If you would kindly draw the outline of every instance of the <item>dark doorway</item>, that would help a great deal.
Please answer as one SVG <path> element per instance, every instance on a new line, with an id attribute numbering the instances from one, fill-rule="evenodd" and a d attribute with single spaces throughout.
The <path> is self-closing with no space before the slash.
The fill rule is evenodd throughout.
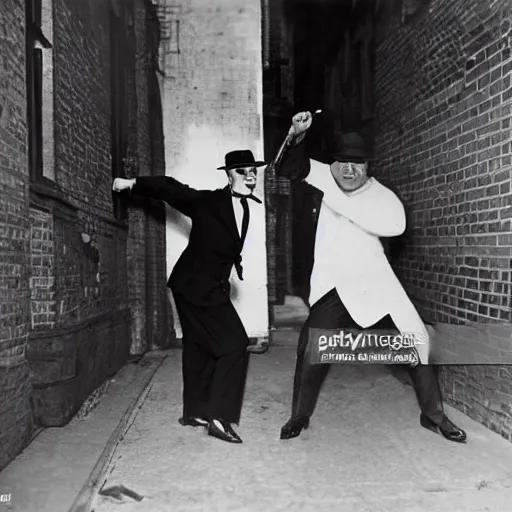
<path id="1" fill-rule="evenodd" d="M 267 60 L 264 78 L 265 148 L 267 158 L 272 158 L 286 134 L 294 113 L 305 110 L 314 111 L 321 108 L 322 114 L 316 117 L 308 139 L 310 157 L 321 159 L 330 135 L 334 130 L 362 130 L 372 139 L 373 108 L 371 95 L 372 83 L 373 23 L 376 5 L 375 0 L 268 0 L 264 13 L 267 17 Z M 275 290 L 274 301 L 280 305 L 285 294 L 303 296 L 309 285 L 311 255 L 306 254 L 307 240 L 314 235 L 314 211 L 309 187 L 302 183 L 272 184 L 267 189 L 271 208 L 280 208 L 274 224 L 269 223 L 269 230 L 275 230 L 268 238 L 273 247 L 274 265 L 269 265 L 269 271 L 274 273 Z M 294 93 L 286 94 L 292 88 Z"/>

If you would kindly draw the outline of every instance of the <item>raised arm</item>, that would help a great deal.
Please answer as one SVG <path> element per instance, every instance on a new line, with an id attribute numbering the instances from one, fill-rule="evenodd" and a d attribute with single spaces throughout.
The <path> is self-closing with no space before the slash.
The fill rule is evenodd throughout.
<path id="1" fill-rule="evenodd" d="M 289 131 L 285 148 L 281 160 L 275 165 L 275 171 L 277 176 L 289 179 L 294 181 L 305 179 L 309 174 L 311 167 L 310 159 L 307 153 L 307 147 L 304 141 L 308 130 L 312 122 L 312 116 L 310 112 L 302 112 L 295 115 L 292 119 L 292 125 Z"/>
<path id="2" fill-rule="evenodd" d="M 197 190 L 186 185 L 173 178 L 165 176 L 154 176 L 150 177 L 140 177 L 131 179 L 117 178 L 114 180 L 113 187 L 114 192 L 120 192 L 124 190 L 130 190 L 133 195 L 164 201 L 171 206 L 185 215 L 191 216 L 196 207 L 198 201 L 203 198 L 209 191 L 201 190 Z"/>

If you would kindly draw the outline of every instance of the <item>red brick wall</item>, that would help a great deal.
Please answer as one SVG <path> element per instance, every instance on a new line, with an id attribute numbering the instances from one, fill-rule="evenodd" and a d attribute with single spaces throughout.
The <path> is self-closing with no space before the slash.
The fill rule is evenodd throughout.
<path id="1" fill-rule="evenodd" d="M 398 13 L 384 13 L 379 23 L 376 50 L 376 148 L 378 159 L 374 174 L 397 191 L 405 203 L 408 214 L 408 229 L 404 248 L 395 263 L 397 272 L 424 318 L 433 323 L 475 325 L 475 336 L 486 338 L 486 324 L 500 322 L 508 325 L 511 320 L 510 284 L 512 236 L 510 221 L 511 138 L 510 123 L 512 89 L 511 84 L 511 7 L 509 1 L 469 0 L 442 1 L 434 0 L 414 21 L 402 27 Z M 510 371 L 497 367 L 448 367 L 441 376 L 448 399 L 475 418 L 512 439 L 512 417 L 510 407 L 512 392 Z M 509 352 L 512 347 L 507 336 L 493 341 Z"/>
<path id="2" fill-rule="evenodd" d="M 24 351 L 30 326 L 29 251 L 28 188 L 28 173 L 26 149 L 25 84 L 24 65 L 25 56 L 24 21 L 24 2 L 20 0 L 5 0 L 0 15 L 0 31 L 2 35 L 2 58 L 0 62 L 0 388 L 1 392 L 0 411 L 0 470 L 25 445 L 32 431 L 33 425 L 29 399 L 30 393 L 30 384 L 28 367 L 24 357 Z"/>

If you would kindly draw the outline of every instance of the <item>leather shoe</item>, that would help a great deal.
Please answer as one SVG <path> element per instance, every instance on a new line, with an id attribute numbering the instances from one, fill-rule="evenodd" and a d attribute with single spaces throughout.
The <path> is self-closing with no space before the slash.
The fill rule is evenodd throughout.
<path id="1" fill-rule="evenodd" d="M 448 440 L 456 442 L 465 443 L 467 438 L 466 434 L 463 430 L 459 428 L 450 420 L 445 416 L 444 417 L 440 424 L 435 424 L 432 420 L 422 413 L 421 412 L 420 419 L 420 424 L 425 428 L 434 432 L 439 433 Z"/>
<path id="2" fill-rule="evenodd" d="M 183 426 L 204 427 L 208 427 L 208 423 L 206 420 L 202 420 L 205 422 L 197 421 L 197 419 L 192 417 L 183 417 L 179 419 L 179 423 Z"/>
<path id="3" fill-rule="evenodd" d="M 224 441 L 232 443 L 242 443 L 242 439 L 238 435 L 233 429 L 229 423 L 220 420 L 216 420 L 222 424 L 224 431 L 219 428 L 215 425 L 214 421 L 210 421 L 208 425 L 208 435 L 212 436 Z"/>
<path id="4" fill-rule="evenodd" d="M 247 347 L 247 352 L 257 354 L 262 354 L 268 351 L 269 345 L 269 343 L 265 341 L 260 342 L 259 340 L 257 343 L 253 344 L 249 344 Z"/>
<path id="5" fill-rule="evenodd" d="M 302 415 L 293 417 L 282 427 L 280 435 L 280 439 L 292 439 L 290 438 L 298 437 L 303 429 L 307 429 L 309 426 L 309 417 Z"/>

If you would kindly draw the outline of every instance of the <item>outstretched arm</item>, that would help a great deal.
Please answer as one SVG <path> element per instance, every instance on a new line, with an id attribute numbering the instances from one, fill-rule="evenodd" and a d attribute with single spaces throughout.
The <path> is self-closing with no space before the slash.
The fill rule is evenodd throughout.
<path id="1" fill-rule="evenodd" d="M 164 201 L 171 206 L 185 215 L 191 216 L 195 208 L 198 201 L 209 191 L 197 190 L 186 185 L 173 178 L 165 176 L 154 176 L 150 177 L 140 177 L 131 179 L 119 178 L 114 179 L 113 189 L 116 193 L 125 190 L 130 190 L 133 195 L 155 199 Z"/>

